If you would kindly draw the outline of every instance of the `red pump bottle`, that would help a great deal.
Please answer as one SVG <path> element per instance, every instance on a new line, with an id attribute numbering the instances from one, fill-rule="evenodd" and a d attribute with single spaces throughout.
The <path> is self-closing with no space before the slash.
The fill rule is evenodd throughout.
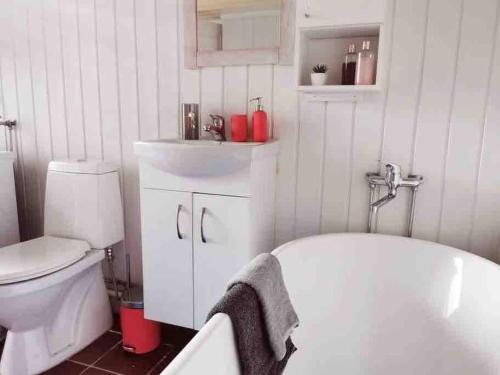
<path id="1" fill-rule="evenodd" d="M 250 100 L 250 102 L 256 101 L 257 103 L 256 109 L 252 117 L 252 126 L 253 142 L 266 142 L 268 139 L 268 128 L 267 113 L 263 110 L 263 106 L 261 103 L 262 97 L 257 97 Z"/>

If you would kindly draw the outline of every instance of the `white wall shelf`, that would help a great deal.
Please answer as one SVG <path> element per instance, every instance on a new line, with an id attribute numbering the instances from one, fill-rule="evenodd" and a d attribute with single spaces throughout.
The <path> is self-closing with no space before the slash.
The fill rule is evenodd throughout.
<path id="1" fill-rule="evenodd" d="M 298 86 L 298 91 L 310 93 L 349 93 L 372 92 L 377 92 L 381 90 L 381 85 L 376 84 L 374 85 L 358 85 L 360 86 L 352 85 L 326 85 L 322 86 L 302 85 Z"/>
<path id="2" fill-rule="evenodd" d="M 382 74 L 383 56 L 383 24 L 351 25 L 339 25 L 303 28 L 299 29 L 298 44 L 298 90 L 308 92 L 367 92 L 380 91 L 383 78 Z M 349 45 L 355 43 L 357 52 L 361 49 L 361 45 L 364 40 L 369 40 L 373 50 L 377 56 L 377 63 L 376 84 L 368 86 L 341 85 L 342 73 L 342 64 Z M 328 68 L 328 75 L 327 86 L 312 86 L 310 78 L 312 67 L 317 64 L 326 64 Z"/>

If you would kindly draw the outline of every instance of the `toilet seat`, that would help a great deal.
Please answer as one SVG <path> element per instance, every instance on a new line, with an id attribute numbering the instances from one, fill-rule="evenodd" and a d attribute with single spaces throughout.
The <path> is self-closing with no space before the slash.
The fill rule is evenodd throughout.
<path id="1" fill-rule="evenodd" d="M 44 236 L 32 240 L 0 248 L 0 285 L 18 282 L 28 280 L 55 272 L 72 264 L 78 261 L 84 257 L 86 252 L 90 250 L 89 244 L 85 241 L 48 236 Z"/>

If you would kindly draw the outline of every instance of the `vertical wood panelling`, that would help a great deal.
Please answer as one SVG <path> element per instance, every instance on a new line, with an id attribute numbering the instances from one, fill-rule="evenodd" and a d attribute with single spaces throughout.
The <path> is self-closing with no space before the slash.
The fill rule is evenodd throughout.
<path id="1" fill-rule="evenodd" d="M 201 106 L 200 111 L 200 125 L 203 126 L 203 125 L 211 122 L 209 114 L 220 115 L 224 113 L 223 102 L 223 96 L 224 90 L 223 85 L 224 81 L 223 76 L 223 68 L 219 67 L 215 67 L 213 68 L 209 68 L 203 69 L 200 73 L 201 75 L 200 92 L 201 97 L 200 102 Z M 202 137 L 211 138 L 210 135 L 202 131 Z"/>
<path id="2" fill-rule="evenodd" d="M 456 65 L 463 1 L 449 0 L 431 1 L 429 11 L 425 58 L 420 102 L 416 126 L 415 152 L 413 162 L 413 172 L 425 176 L 425 185 L 418 193 L 418 203 L 415 215 L 414 235 L 420 238 L 436 241 L 439 227 L 441 202 L 441 194 L 444 181 L 444 163 L 446 156 L 447 139 L 449 126 L 449 117 L 456 73 Z"/>
<path id="3" fill-rule="evenodd" d="M 120 121 L 117 73 L 117 61 L 115 39 L 114 16 L 114 9 L 112 1 L 104 0 L 96 0 L 97 45 L 98 69 L 100 84 L 101 113 L 103 141 L 103 155 L 105 159 L 115 162 L 117 165 L 121 165 L 121 151 L 120 136 L 121 126 Z"/>
<path id="4" fill-rule="evenodd" d="M 82 91 L 83 117 L 85 121 L 85 136 L 86 154 L 88 158 L 99 159 L 103 158 L 102 139 L 102 127 L 100 93 L 100 88 L 97 57 L 97 43 L 95 9 L 95 0 L 78 0 L 77 2 L 80 57 L 81 63 L 80 67 L 82 79 Z"/>
<path id="5" fill-rule="evenodd" d="M 96 24 L 98 72 L 101 105 L 100 103 L 102 126 L 102 134 L 103 156 L 105 160 L 113 162 L 117 166 L 122 167 L 121 121 L 120 110 L 120 98 L 118 88 L 118 74 L 116 48 L 115 21 L 115 2 L 107 0 L 96 0 Z M 116 268 L 119 275 L 124 275 L 124 253 L 119 244 L 116 253 Z"/>
<path id="6" fill-rule="evenodd" d="M 177 51 L 179 59 L 180 81 L 180 95 L 181 103 L 200 103 L 200 70 L 184 69 L 185 64 L 184 62 L 185 58 L 184 53 L 184 32 L 183 34 L 184 26 L 184 17 L 182 0 L 178 0 L 179 4 L 177 12 L 179 43 Z"/>
<path id="7" fill-rule="evenodd" d="M 500 182 L 494 172 L 498 164 L 500 113 L 497 104 L 500 100 L 500 38 L 498 34 L 498 0 L 464 0 L 462 13 L 462 0 L 399 0 L 395 2 L 391 56 L 387 92 L 367 95 L 356 103 L 312 102 L 304 95 L 299 97 L 295 88 L 295 68 L 287 66 L 241 66 L 184 70 L 182 0 L 40 0 L 36 1 L 4 0 L 8 11 L 0 13 L 0 114 L 18 119 L 20 124 L 16 134 L 18 189 L 22 238 L 27 239 L 41 233 L 43 197 L 47 162 L 53 158 L 81 157 L 102 158 L 120 165 L 126 229 L 125 248 L 117 247 L 117 270 L 120 278 L 124 277 L 124 249 L 132 255 L 132 280 L 141 282 L 140 224 L 137 161 L 133 153 L 133 142 L 140 138 L 174 137 L 178 132 L 181 102 L 200 103 L 202 124 L 208 121 L 208 113 L 224 114 L 230 136 L 230 114 L 254 112 L 247 99 L 263 95 L 265 108 L 280 144 L 276 197 L 276 243 L 280 244 L 298 237 L 324 232 L 365 231 L 368 191 L 364 174 L 379 169 L 380 161 L 400 163 L 404 170 L 425 175 L 425 181 L 419 193 L 414 233 L 416 237 L 440 241 L 464 248 L 493 259 L 500 240 L 497 229 L 500 224 Z M 381 210 L 379 231 L 403 235 L 406 226 L 407 193 L 402 190 L 396 200 Z M 0 129 L 0 150 L 6 147 L 6 131 Z"/>
<path id="8" fill-rule="evenodd" d="M 276 245 L 281 244 L 294 239 L 295 223 L 295 204 L 297 169 L 298 114 L 299 113 L 298 96 L 295 88 L 293 67 L 285 66 L 275 66 L 274 71 L 274 83 L 273 118 L 275 126 L 275 137 L 279 139 L 280 151 L 278 157 L 278 167 L 276 197 L 276 216 L 275 229 Z"/>
<path id="9" fill-rule="evenodd" d="M 500 261 L 499 231 L 500 225 L 500 175 L 495 172 L 500 164 L 500 153 L 498 149 L 500 142 L 500 108 L 498 104 L 500 100 L 500 29 L 497 22 L 497 30 L 495 48 L 495 53 L 488 100 L 484 133 L 483 137 L 477 191 L 477 200 L 473 220 L 473 230 L 471 236 L 470 250 L 480 255 L 495 260 Z"/>
<path id="10" fill-rule="evenodd" d="M 156 44 L 156 0 L 135 0 L 137 58 L 139 113 L 140 135 L 141 139 L 152 139 L 156 138 L 160 135 L 158 104 L 158 73 Z"/>
<path id="11" fill-rule="evenodd" d="M 11 38 L 5 40 L 4 45 L 0 54 L 0 63 L 2 71 L 3 108 L 4 112 L 3 115 L 7 118 L 19 119 L 18 100 L 14 60 L 13 41 Z M 26 208 L 25 189 L 24 166 L 22 159 L 22 153 L 19 148 L 20 140 L 20 133 L 19 128 L 14 132 L 13 139 L 13 143 L 14 149 L 17 155 L 16 168 L 16 189 L 20 229 L 21 238 L 29 238 L 30 230 L 26 215 L 27 211 Z M 8 24 L 4 23 L 3 28 Z M 12 14 L 6 13 L 7 16 Z"/>
<path id="12" fill-rule="evenodd" d="M 348 230 L 354 232 L 363 232 L 366 230 L 368 210 L 368 191 L 365 176 L 366 172 L 373 172 L 378 171 L 379 167 L 380 148 L 382 133 L 382 121 L 384 97 L 381 95 L 368 97 L 356 104 L 352 144 L 352 165 L 350 173 L 350 184 L 351 188 L 350 193 Z"/>
<path id="13" fill-rule="evenodd" d="M 395 2 L 395 15 L 393 35 L 392 56 L 388 86 L 388 93 L 385 111 L 384 126 L 385 128 L 381 163 L 394 162 L 400 165 L 406 172 L 410 168 L 416 106 L 420 95 L 419 90 L 423 52 L 426 29 L 426 14 L 429 0 L 421 1 L 404 0 Z M 392 202 L 379 212 L 378 230 L 388 233 L 399 234 L 404 232 L 406 224 L 408 194 L 406 190 L 400 190 L 399 199 Z"/>
<path id="14" fill-rule="evenodd" d="M 177 137 L 179 116 L 179 100 L 178 102 L 180 80 L 179 73 L 179 62 L 177 49 L 172 47 L 177 46 L 178 34 L 178 27 L 177 18 L 171 16 L 177 14 L 177 2 L 169 0 L 157 0 L 157 40 L 158 68 L 158 86 L 160 134 L 160 138 L 173 138 Z"/>
<path id="15" fill-rule="evenodd" d="M 439 241 L 461 248 L 467 248 L 472 222 L 477 166 L 480 149 L 488 83 L 492 66 L 492 53 L 498 4 L 498 0 L 465 0 L 456 81 L 454 100 L 450 125 L 449 144 L 446 162 L 445 179 L 441 224 L 441 233 L 439 233 Z"/>
<path id="16" fill-rule="evenodd" d="M 325 144 L 324 167 L 322 184 L 323 188 L 321 203 L 321 216 L 320 229 L 321 233 L 342 232 L 346 232 L 348 229 L 347 225 L 349 221 L 349 205 L 351 188 L 352 148 L 355 109 L 356 103 L 332 102 L 327 105 L 325 132 Z"/>
<path id="17" fill-rule="evenodd" d="M 229 139 L 231 133 L 230 124 L 230 118 L 232 114 L 247 114 L 247 108 L 248 94 L 247 90 L 248 84 L 248 66 L 231 66 L 224 68 L 224 95 L 223 104 L 225 117 L 227 126 L 226 127 L 226 137 Z"/>
<path id="18" fill-rule="evenodd" d="M 40 183 L 37 171 L 38 157 L 38 153 L 36 145 L 37 139 L 36 120 L 34 110 L 34 100 L 32 82 L 31 56 L 28 29 L 27 9 L 23 7 L 19 7 L 17 15 L 21 21 L 17 26 L 17 37 L 14 43 L 14 62 L 15 82 L 17 90 L 17 95 L 18 113 L 20 133 L 18 146 L 22 156 L 21 160 L 23 167 L 26 223 L 28 226 L 28 232 L 30 237 L 42 235 L 42 212 L 40 196 Z"/>
<path id="19" fill-rule="evenodd" d="M 62 50 L 59 25 L 59 12 L 57 0 L 43 0 L 44 8 L 45 43 L 47 62 L 49 109 L 51 114 L 52 136 L 55 141 L 53 144 L 53 157 L 57 159 L 65 158 L 69 157 L 65 96 L 64 78 L 62 60 Z"/>
<path id="20" fill-rule="evenodd" d="M 136 157 L 133 153 L 133 142 L 139 138 L 138 99 L 138 92 L 136 75 L 134 12 L 134 0 L 122 0 L 116 2 L 117 63 L 120 104 L 120 111 L 122 122 L 121 139 L 123 158 L 122 174 L 123 180 L 123 198 L 124 204 L 126 240 L 127 251 L 130 255 L 132 267 L 131 266 L 132 279 L 137 281 L 141 279 L 141 268 L 142 260 L 139 252 L 134 249 L 140 249 L 140 217 L 139 200 L 138 169 Z"/>
<path id="21" fill-rule="evenodd" d="M 79 159 L 85 157 L 86 153 L 85 146 L 85 127 L 83 115 L 81 80 L 81 62 L 79 46 L 78 23 L 77 5 L 75 0 L 59 0 L 59 17 L 61 33 L 62 59 L 64 76 L 65 98 L 69 151 L 69 158 Z"/>
<path id="22" fill-rule="evenodd" d="M 2 67 L 2 55 L 9 54 L 10 37 L 7 33 L 8 28 L 6 28 L 8 19 L 10 15 L 8 11 L 0 12 L 0 116 L 6 116 L 5 102 L 6 98 L 5 97 L 6 95 L 4 91 Z M 8 149 L 9 145 L 8 134 L 6 127 L 0 130 L 0 150 L 4 151 Z M 9 4 L 4 1 L 2 4 L 5 6 Z"/>
<path id="23" fill-rule="evenodd" d="M 37 167 L 40 188 L 39 190 L 40 202 L 43 202 L 45 191 L 46 165 L 52 158 L 52 128 L 48 95 L 48 82 L 44 41 L 44 33 L 43 16 L 41 4 L 39 3 L 29 9 L 28 19 L 31 60 L 32 81 L 33 89 L 34 115 L 36 120 L 37 135 L 36 139 L 37 143 L 38 163 Z"/>
<path id="24" fill-rule="evenodd" d="M 0 129 L 0 150 L 3 151 L 7 151 L 8 149 L 8 141 L 7 130 L 5 127 L 4 129 Z M 4 103 L 4 95 L 2 81 L 2 72 L 1 59 L 0 62 L 0 115 L 3 116 L 5 112 Z M 0 56 L 3 51 L 1 47 L 0 49 Z"/>
<path id="25" fill-rule="evenodd" d="M 325 151 L 326 111 L 327 104 L 323 102 L 310 102 L 305 100 L 300 103 L 300 118 L 298 158 L 295 227 L 295 233 L 296 237 L 302 237 L 320 233 L 321 209 L 323 190 L 324 157 Z"/>

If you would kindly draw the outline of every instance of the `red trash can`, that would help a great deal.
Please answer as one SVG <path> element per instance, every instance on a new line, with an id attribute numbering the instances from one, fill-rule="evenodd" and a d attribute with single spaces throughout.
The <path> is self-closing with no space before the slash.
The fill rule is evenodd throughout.
<path id="1" fill-rule="evenodd" d="M 123 342 L 122 346 L 125 351 L 138 354 L 146 353 L 154 350 L 161 344 L 161 323 L 144 319 L 144 311 L 143 292 L 141 287 L 132 287 L 129 291 L 125 292 L 122 298 L 120 310 L 120 316 Z"/>

